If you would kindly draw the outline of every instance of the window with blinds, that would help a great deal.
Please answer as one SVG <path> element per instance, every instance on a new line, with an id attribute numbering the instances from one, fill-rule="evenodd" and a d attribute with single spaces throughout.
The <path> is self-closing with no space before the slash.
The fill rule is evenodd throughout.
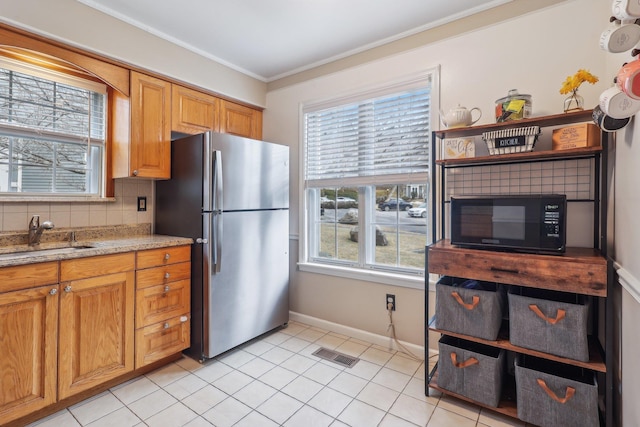
<path id="1" fill-rule="evenodd" d="M 101 84 L 27 64 L 1 59 L 0 64 L 0 194 L 24 193 L 28 194 L 101 195 L 106 120 L 106 86 Z"/>
<path id="2" fill-rule="evenodd" d="M 387 181 L 394 175 L 420 174 L 424 180 L 427 176 L 429 165 L 429 132 L 430 88 L 420 89 L 375 99 L 371 99 L 305 114 L 306 163 L 305 168 L 305 179 L 308 185 L 314 185 L 356 178 L 364 178 L 368 180 Z"/>
<path id="3" fill-rule="evenodd" d="M 304 109 L 304 189 L 305 211 L 303 239 L 303 262 L 312 265 L 331 265 L 349 269 L 374 270 L 419 276 L 424 275 L 424 247 L 428 242 L 429 182 L 430 148 L 433 93 L 433 74 L 418 83 L 413 82 L 404 89 L 397 90 L 386 88 L 378 93 L 370 92 L 350 97 L 348 101 L 331 101 Z"/>

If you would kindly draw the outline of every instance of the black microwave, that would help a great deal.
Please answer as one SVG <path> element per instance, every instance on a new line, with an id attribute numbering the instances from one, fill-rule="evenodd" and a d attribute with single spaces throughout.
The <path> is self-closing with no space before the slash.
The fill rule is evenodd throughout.
<path id="1" fill-rule="evenodd" d="M 564 253 L 566 246 L 566 195 L 546 194 L 536 194 L 537 195 L 459 197 L 452 196 L 450 205 L 451 219 L 451 243 L 462 247 L 507 250 L 538 253 Z"/>

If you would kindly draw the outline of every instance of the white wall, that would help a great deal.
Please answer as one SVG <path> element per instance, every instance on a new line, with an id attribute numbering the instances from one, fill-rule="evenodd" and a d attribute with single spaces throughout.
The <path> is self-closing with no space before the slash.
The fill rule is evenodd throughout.
<path id="1" fill-rule="evenodd" d="M 265 103 L 266 84 L 211 60 L 205 58 L 93 9 L 75 0 L 3 0 L 0 10 L 0 21 L 60 41 L 112 58 L 198 86 L 243 102 L 262 107 Z"/>
<path id="2" fill-rule="evenodd" d="M 617 379 L 622 383 L 620 388 L 617 384 L 614 390 L 622 394 L 622 426 L 640 426 L 640 408 L 637 403 L 637 396 L 640 396 L 640 368 L 637 363 L 640 352 L 640 330 L 637 326 L 640 322 L 640 227 L 638 223 L 640 204 L 640 193 L 638 189 L 640 178 L 640 115 L 636 115 L 631 123 L 622 131 L 618 133 L 615 148 L 615 206 L 614 225 L 615 233 L 613 257 L 619 266 L 618 272 L 623 290 L 617 290 L 618 298 L 621 298 L 621 331 L 621 347 Z M 623 61 L 629 60 L 629 56 L 615 59 L 615 67 L 619 68 Z"/>
<path id="3" fill-rule="evenodd" d="M 604 80 L 594 85 L 585 84 L 580 89 L 588 108 L 596 106 L 600 92 L 609 86 L 609 79 L 606 75 L 605 53 L 598 48 L 599 35 L 608 23 L 608 4 L 599 0 L 573 0 L 488 27 L 363 65 L 269 92 L 264 119 L 264 135 L 266 139 L 288 144 L 291 148 L 292 166 L 292 206 L 298 206 L 300 196 L 300 106 L 305 103 L 338 96 L 361 88 L 393 80 L 441 65 L 441 104 L 445 110 L 459 103 L 469 108 L 478 106 L 484 113 L 479 124 L 494 122 L 493 112 L 495 100 L 506 95 L 509 89 L 516 88 L 533 96 L 533 116 L 562 113 L 564 96 L 558 91 L 566 77 L 585 67 Z M 424 322 L 423 291 L 297 271 L 293 277 L 291 291 L 291 309 L 296 312 L 382 335 L 386 334 L 387 320 L 382 302 L 386 293 L 396 293 L 398 309 L 394 315 L 400 340 L 422 345 Z M 291 234 L 295 237 L 299 232 L 299 212 L 293 210 L 291 220 Z M 297 252 L 292 250 L 292 262 L 297 262 Z"/>

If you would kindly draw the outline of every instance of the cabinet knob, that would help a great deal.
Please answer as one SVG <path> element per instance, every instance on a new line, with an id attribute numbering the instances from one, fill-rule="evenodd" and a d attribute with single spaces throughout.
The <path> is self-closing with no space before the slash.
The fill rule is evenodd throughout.
<path id="1" fill-rule="evenodd" d="M 169 285 L 165 285 L 164 290 L 165 293 L 169 292 L 170 288 L 170 286 Z"/>
<path id="2" fill-rule="evenodd" d="M 64 291 L 68 293 L 71 292 L 72 288 L 70 285 L 66 285 L 68 286 L 65 286 Z"/>
<path id="3" fill-rule="evenodd" d="M 164 323 L 164 326 L 163 324 L 164 329 L 168 329 L 170 327 L 169 323 Z"/>
<path id="4" fill-rule="evenodd" d="M 137 176 L 139 172 L 137 171 L 139 170 L 133 170 L 133 175 L 136 176 Z"/>
<path id="5" fill-rule="evenodd" d="M 50 290 L 49 294 L 53 296 L 54 295 L 56 295 L 58 291 L 57 288 L 54 288 Z"/>
<path id="6" fill-rule="evenodd" d="M 166 253 L 164 257 L 165 260 L 169 260 L 170 258 L 170 254 L 168 253 Z"/>
<path id="7" fill-rule="evenodd" d="M 166 272 L 164 275 L 164 279 L 169 279 L 170 277 L 170 273 Z"/>

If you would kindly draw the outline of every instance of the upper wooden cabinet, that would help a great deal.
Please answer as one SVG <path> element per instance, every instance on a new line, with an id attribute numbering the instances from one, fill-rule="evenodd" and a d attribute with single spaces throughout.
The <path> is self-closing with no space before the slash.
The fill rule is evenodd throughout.
<path id="1" fill-rule="evenodd" d="M 114 178 L 131 177 L 166 179 L 170 178 L 171 104 L 171 83 L 160 79 L 131 71 L 131 97 L 126 97 L 118 92 L 113 92 L 111 101 L 112 121 L 112 169 Z"/>
<path id="2" fill-rule="evenodd" d="M 227 133 L 249 138 L 258 139 L 262 139 L 262 112 L 239 104 L 224 100 L 220 100 L 220 132 Z"/>
<path id="3" fill-rule="evenodd" d="M 172 130 L 188 134 L 195 134 L 205 132 L 210 130 L 215 131 L 219 131 L 219 105 L 220 99 L 173 83 L 172 88 Z"/>
<path id="4" fill-rule="evenodd" d="M 174 84 L 172 88 L 172 130 L 189 134 L 195 134 L 211 130 L 256 139 L 261 139 L 262 133 L 262 112 L 258 110 L 212 96 L 198 91 Z"/>
<path id="5" fill-rule="evenodd" d="M 161 179 L 170 179 L 170 152 L 171 130 L 187 134 L 194 134 L 210 131 L 217 131 L 260 140 L 262 136 L 262 112 L 252 108 L 217 98 L 213 96 L 150 76 L 131 71 L 131 96 L 127 97 L 113 90 L 110 97 L 111 109 L 111 151 L 112 178 L 135 177 Z"/>

